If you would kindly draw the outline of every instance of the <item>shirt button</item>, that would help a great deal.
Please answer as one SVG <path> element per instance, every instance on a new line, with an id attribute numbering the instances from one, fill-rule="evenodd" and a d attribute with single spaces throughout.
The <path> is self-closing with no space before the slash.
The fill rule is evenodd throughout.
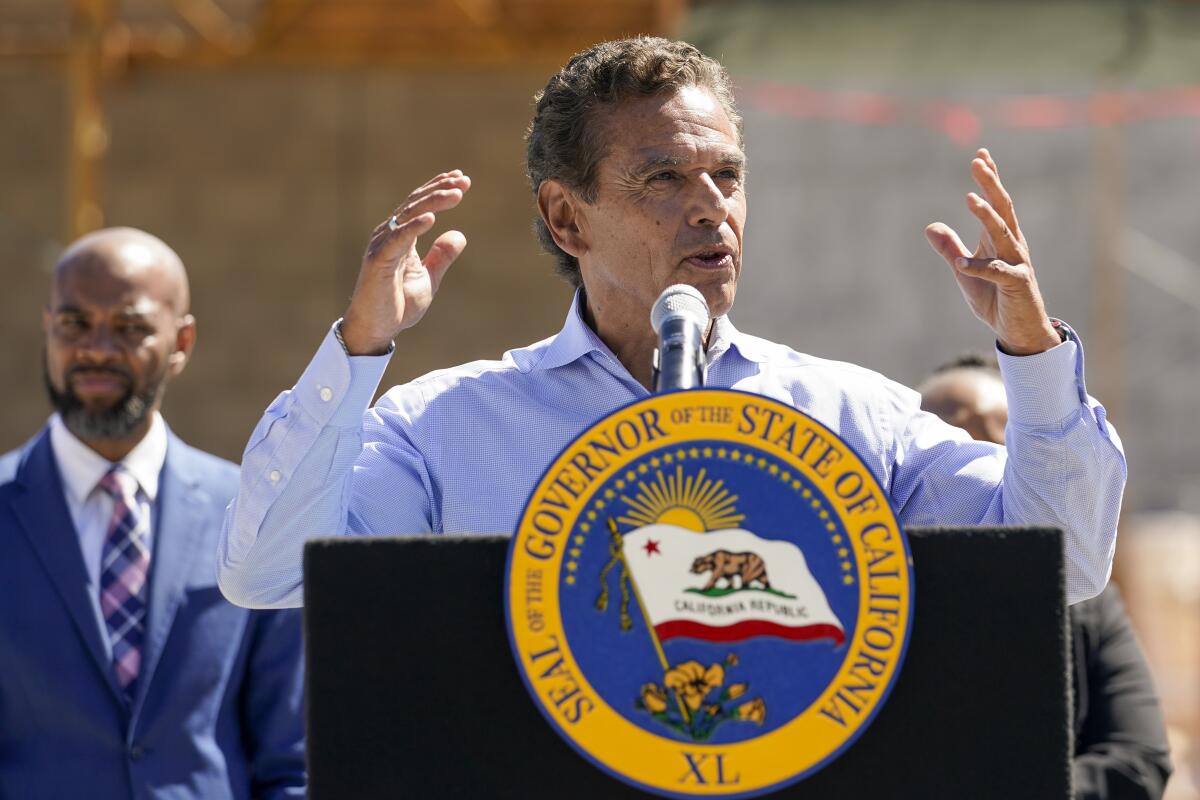
<path id="1" fill-rule="evenodd" d="M 268 473 L 268 478 L 272 483 L 276 483 L 280 480 L 282 476 L 281 472 L 277 469 L 273 469 Z"/>
<path id="2" fill-rule="evenodd" d="M 130 759 L 136 761 L 141 759 L 145 754 L 145 750 L 140 744 L 134 744 L 129 749 L 128 754 Z"/>
<path id="3" fill-rule="evenodd" d="M 329 387 L 325 386 L 320 388 L 319 393 L 320 399 L 325 402 L 329 402 L 333 397 L 333 390 Z"/>

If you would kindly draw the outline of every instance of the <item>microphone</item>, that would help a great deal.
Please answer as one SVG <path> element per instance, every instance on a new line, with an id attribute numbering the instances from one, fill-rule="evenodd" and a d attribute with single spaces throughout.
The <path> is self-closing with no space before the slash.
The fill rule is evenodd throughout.
<path id="1" fill-rule="evenodd" d="M 703 351 L 703 337 L 709 322 L 709 309 L 701 293 L 690 285 L 676 284 L 664 290 L 651 309 L 651 325 L 658 338 L 658 346 L 654 354 L 653 369 L 653 385 L 656 392 L 702 387 L 705 381 L 706 361 Z"/>

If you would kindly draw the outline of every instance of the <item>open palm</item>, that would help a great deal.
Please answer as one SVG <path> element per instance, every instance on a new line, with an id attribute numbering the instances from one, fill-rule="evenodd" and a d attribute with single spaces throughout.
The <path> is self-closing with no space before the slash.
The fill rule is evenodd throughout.
<path id="1" fill-rule="evenodd" d="M 1061 342 L 1046 313 L 1025 239 L 1018 224 L 1012 200 L 1000 181 L 996 165 L 987 149 L 980 149 L 971 164 L 972 175 L 985 196 L 972 193 L 967 194 L 967 207 L 982 225 L 979 243 L 974 252 L 968 250 L 956 232 L 943 223 L 934 223 L 927 227 L 926 235 L 931 245 L 951 266 L 961 291 L 973 313 L 992 329 L 1002 349 L 1010 354 L 1025 355 L 1044 351 Z"/>
<path id="2" fill-rule="evenodd" d="M 375 354 L 387 351 L 396 335 L 419 322 L 429 308 L 447 270 L 466 246 L 466 238 L 459 231 L 447 231 L 435 239 L 423 259 L 417 252 L 417 239 L 435 225 L 437 213 L 456 207 L 470 186 L 470 179 L 458 169 L 435 177 L 414 191 L 388 220 L 375 227 L 365 253 L 352 299 L 342 323 L 343 340 L 350 354 Z"/>

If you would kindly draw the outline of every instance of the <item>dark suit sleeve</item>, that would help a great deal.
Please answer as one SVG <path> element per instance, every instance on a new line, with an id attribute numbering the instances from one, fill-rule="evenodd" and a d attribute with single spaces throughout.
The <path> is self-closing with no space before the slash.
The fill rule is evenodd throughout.
<path id="1" fill-rule="evenodd" d="M 252 635 L 241 699 L 242 728 L 251 771 L 252 796 L 257 800 L 275 800 L 279 798 L 304 798 L 306 788 L 303 700 L 303 660 L 301 630 L 301 615 L 299 609 L 251 612 Z"/>
<path id="2" fill-rule="evenodd" d="M 1086 717 L 1083 721 L 1073 764 L 1076 800 L 1160 800 L 1171 769 L 1164 721 L 1150 671 L 1115 587 L 1110 587 L 1089 603 L 1094 607 L 1081 610 L 1085 646 L 1075 656 L 1086 655 L 1086 701 Z"/>

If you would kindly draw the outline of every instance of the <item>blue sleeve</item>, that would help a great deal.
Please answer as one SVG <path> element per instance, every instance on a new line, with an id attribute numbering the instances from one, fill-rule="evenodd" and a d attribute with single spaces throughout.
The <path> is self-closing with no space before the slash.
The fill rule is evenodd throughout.
<path id="1" fill-rule="evenodd" d="M 393 403 L 375 411 L 367 411 L 389 357 L 348 357 L 331 330 L 294 388 L 281 394 L 268 408 L 252 434 L 244 452 L 237 496 L 226 512 L 218 557 L 218 581 L 225 596 L 238 605 L 255 608 L 297 607 L 302 604 L 302 560 L 304 544 L 309 538 L 357 533 L 415 532 L 430 529 L 428 483 L 421 454 L 407 442 L 403 431 L 404 409 Z"/>
<path id="2" fill-rule="evenodd" d="M 1047 525 L 1063 529 L 1067 600 L 1072 604 L 1098 594 L 1108 581 L 1116 541 L 1117 523 L 1126 476 L 1126 463 L 1119 438 L 1106 419 L 1103 407 L 1086 393 L 1083 383 L 1083 351 L 1075 339 L 1039 354 L 1021 357 L 998 354 L 1010 408 L 1005 447 L 972 441 L 967 434 L 920 410 L 916 392 L 897 392 L 890 411 L 896 430 L 896 464 L 891 490 L 905 525 L 1002 524 Z"/>
<path id="3" fill-rule="evenodd" d="M 251 616 L 252 634 L 240 699 L 243 733 L 250 768 L 252 796 L 264 800 L 305 797 L 307 780 L 305 764 L 305 742 L 303 702 L 304 675 L 300 611 L 290 610 L 253 612 Z"/>

